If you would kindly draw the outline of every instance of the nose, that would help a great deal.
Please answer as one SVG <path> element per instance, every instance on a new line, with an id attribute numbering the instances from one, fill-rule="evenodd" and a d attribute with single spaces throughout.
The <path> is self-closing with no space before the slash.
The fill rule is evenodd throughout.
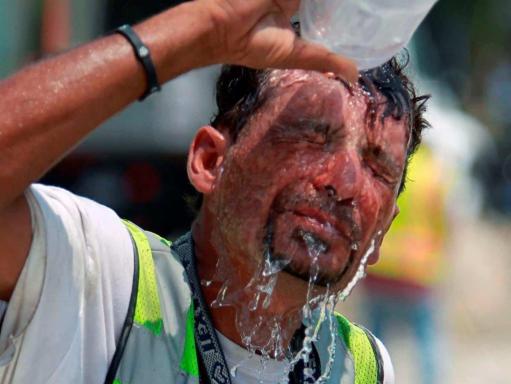
<path id="1" fill-rule="evenodd" d="M 334 198 L 338 201 L 343 201 L 356 199 L 359 195 L 362 187 L 362 171 L 361 162 L 355 151 L 347 150 L 332 156 L 327 162 L 322 172 L 314 180 L 315 187 L 319 190 L 324 190 L 330 197 Z"/>

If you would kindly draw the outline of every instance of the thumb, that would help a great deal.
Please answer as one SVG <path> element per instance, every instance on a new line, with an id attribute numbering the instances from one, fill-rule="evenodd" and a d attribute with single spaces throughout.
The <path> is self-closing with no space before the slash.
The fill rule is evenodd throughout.
<path id="1" fill-rule="evenodd" d="M 283 67 L 292 68 L 296 68 L 308 70 L 314 70 L 322 72 L 332 72 L 340 76 L 346 80 L 352 83 L 356 82 L 358 78 L 358 71 L 355 63 L 346 57 L 338 55 L 319 44 L 308 42 L 298 37 L 295 40 L 293 49 L 282 64 Z"/>

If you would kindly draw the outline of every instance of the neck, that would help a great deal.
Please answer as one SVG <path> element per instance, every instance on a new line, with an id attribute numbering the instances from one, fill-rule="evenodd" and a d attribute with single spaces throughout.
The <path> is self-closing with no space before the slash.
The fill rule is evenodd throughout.
<path id="1" fill-rule="evenodd" d="M 202 209 L 192 228 L 192 235 L 194 239 L 198 273 L 200 281 L 207 281 L 212 283 L 202 286 L 203 294 L 211 313 L 213 324 L 217 330 L 230 340 L 243 347 L 242 339 L 236 324 L 236 315 L 240 308 L 247 308 L 253 297 L 249 297 L 246 293 L 245 288 L 256 272 L 248 263 L 237 263 L 233 257 L 221 257 L 211 241 L 212 222 L 207 214 Z M 301 325 L 301 309 L 305 303 L 306 289 L 303 283 L 285 273 L 281 273 L 271 297 L 271 304 L 266 308 L 257 307 L 254 311 L 250 311 L 250 319 L 262 319 L 263 324 L 279 319 L 286 324 L 280 324 L 282 331 L 280 335 L 283 349 L 287 348 L 294 333 Z M 233 305 L 220 306 L 212 306 L 222 288 L 223 282 L 216 278 L 219 271 L 228 271 L 233 277 L 229 286 L 229 291 L 239 293 Z M 270 349 L 269 354 L 279 357 L 284 357 Z M 248 260 L 237 257 L 236 260 Z"/>

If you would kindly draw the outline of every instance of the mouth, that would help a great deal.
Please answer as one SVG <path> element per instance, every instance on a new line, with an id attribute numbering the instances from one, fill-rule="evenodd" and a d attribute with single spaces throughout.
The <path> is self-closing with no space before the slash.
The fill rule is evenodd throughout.
<path id="1" fill-rule="evenodd" d="M 306 225 L 310 226 L 312 231 L 319 234 L 323 233 L 326 238 L 333 237 L 341 237 L 353 244 L 357 241 L 354 239 L 355 235 L 355 223 L 346 223 L 337 219 L 331 214 L 323 210 L 308 206 L 297 206 L 292 212 L 295 216 L 303 218 Z"/>
<path id="2" fill-rule="evenodd" d="M 353 235 L 355 231 L 350 229 L 355 225 L 338 220 L 328 213 L 315 208 L 303 206 L 292 210 L 282 211 L 274 214 L 267 229 L 269 236 L 267 236 L 273 258 L 285 261 L 286 265 L 284 271 L 307 282 L 311 282 L 320 286 L 326 286 L 337 283 L 350 268 L 353 263 L 358 246 L 358 242 Z"/>
<path id="3" fill-rule="evenodd" d="M 292 235 L 292 236 L 296 241 L 303 242 L 303 245 L 312 253 L 319 255 L 321 253 L 325 253 L 330 249 L 329 244 L 321 239 L 314 234 L 310 232 L 308 232 L 301 228 L 296 228 Z"/>

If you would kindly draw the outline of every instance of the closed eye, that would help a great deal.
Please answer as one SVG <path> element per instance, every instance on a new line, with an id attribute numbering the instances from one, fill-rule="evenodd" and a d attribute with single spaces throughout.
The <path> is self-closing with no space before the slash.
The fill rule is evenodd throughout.
<path id="1" fill-rule="evenodd" d="M 324 145 L 330 142 L 330 133 L 331 129 L 329 124 L 314 124 L 316 125 L 311 125 L 307 127 L 302 127 L 300 130 L 300 134 L 303 139 L 304 140 L 310 143 Z"/>
<path id="2" fill-rule="evenodd" d="M 373 174 L 379 179 L 392 186 L 398 183 L 400 178 L 400 170 L 393 158 L 384 151 L 379 147 L 373 147 L 366 150 L 364 156 L 366 164 L 370 169 Z"/>

